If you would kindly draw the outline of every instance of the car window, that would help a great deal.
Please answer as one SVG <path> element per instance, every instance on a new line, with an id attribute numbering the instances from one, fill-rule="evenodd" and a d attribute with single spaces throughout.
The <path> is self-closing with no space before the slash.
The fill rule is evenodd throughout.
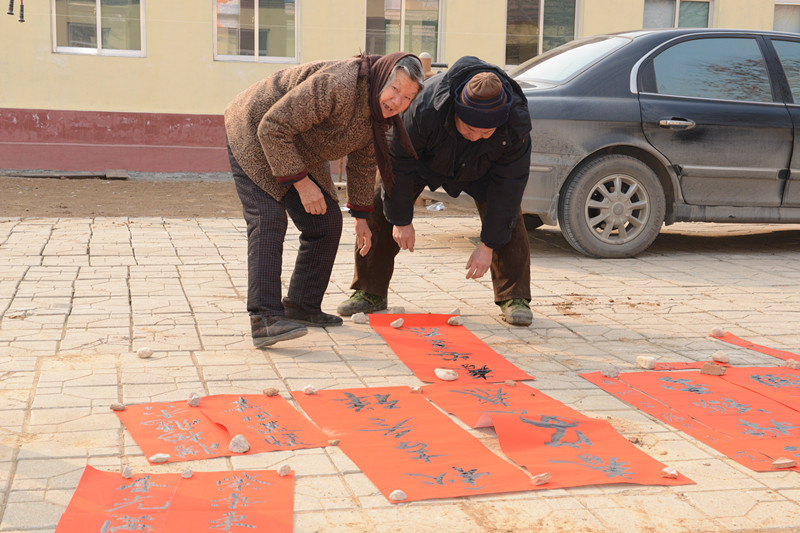
<path id="1" fill-rule="evenodd" d="M 544 82 L 556 84 L 564 82 L 602 57 L 628 43 L 632 39 L 620 37 L 601 36 L 570 42 L 524 63 L 511 72 L 511 76 L 518 82 Z"/>
<path id="2" fill-rule="evenodd" d="M 764 102 L 773 101 L 767 68 L 757 41 L 751 38 L 706 38 L 680 42 L 667 49 L 653 59 L 653 73 L 655 80 L 655 92 L 660 94 L 717 99 Z"/>
<path id="3" fill-rule="evenodd" d="M 800 42 L 777 40 L 772 41 L 777 52 L 789 83 L 793 98 L 795 103 L 800 103 Z"/>

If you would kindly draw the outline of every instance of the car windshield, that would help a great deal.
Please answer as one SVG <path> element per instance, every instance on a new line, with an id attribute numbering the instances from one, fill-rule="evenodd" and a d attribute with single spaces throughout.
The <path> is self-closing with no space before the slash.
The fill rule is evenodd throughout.
<path id="1" fill-rule="evenodd" d="M 557 85 L 567 80 L 599 59 L 630 42 L 630 38 L 615 36 L 598 36 L 577 40 L 565 44 L 527 61 L 511 72 L 511 76 L 518 82 L 532 83 L 539 82 L 544 82 Z"/>

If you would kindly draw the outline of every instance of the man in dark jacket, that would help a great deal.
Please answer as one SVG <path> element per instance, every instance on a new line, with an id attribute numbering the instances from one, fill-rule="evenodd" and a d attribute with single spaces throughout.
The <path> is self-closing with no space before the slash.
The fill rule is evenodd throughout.
<path id="1" fill-rule="evenodd" d="M 354 294 L 337 308 L 343 316 L 386 309 L 388 289 L 394 266 L 394 258 L 401 249 L 414 251 L 415 235 L 412 219 L 414 202 L 427 185 L 431 191 L 441 187 L 453 198 L 464 192 L 474 198 L 482 223 L 480 242 L 466 263 L 467 279 L 478 279 L 491 269 L 495 303 L 501 307 L 503 318 L 512 325 L 530 325 L 532 318 L 530 307 L 530 252 L 520 206 L 529 171 L 531 150 L 530 135 L 531 125 L 526 98 L 517 84 L 501 69 L 471 56 L 457 60 L 447 72 L 427 79 L 423 90 L 414 102 L 403 114 L 403 120 L 417 155 L 417 159 L 394 147 L 392 155 L 394 183 L 376 190 L 375 207 L 368 222 L 373 238 L 372 249 L 363 257 L 355 250 Z"/>

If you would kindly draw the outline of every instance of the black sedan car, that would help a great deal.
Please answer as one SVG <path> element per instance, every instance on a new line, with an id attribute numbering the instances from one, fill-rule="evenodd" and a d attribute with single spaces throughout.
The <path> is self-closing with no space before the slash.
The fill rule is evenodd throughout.
<path id="1" fill-rule="evenodd" d="M 710 29 L 679 29 L 619 33 L 575 40 L 526 62 L 511 73 L 528 96 L 533 128 L 531 171 L 522 207 L 530 225 L 558 223 L 565 238 L 578 251 L 594 257 L 631 257 L 643 251 L 656 239 L 662 225 L 682 221 L 775 223 L 800 223 L 800 35 L 776 32 Z"/>

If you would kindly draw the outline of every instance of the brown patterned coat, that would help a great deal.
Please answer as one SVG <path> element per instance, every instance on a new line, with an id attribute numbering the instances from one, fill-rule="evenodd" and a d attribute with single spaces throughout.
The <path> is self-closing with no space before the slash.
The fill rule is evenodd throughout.
<path id="1" fill-rule="evenodd" d="M 284 69 L 256 83 L 236 96 L 225 111 L 225 125 L 230 148 L 239 165 L 256 184 L 279 202 L 292 185 L 288 183 L 279 183 L 276 177 L 294 176 L 306 171 L 325 193 L 337 200 L 329 162 L 347 156 L 347 185 L 348 203 L 357 210 L 371 210 L 376 173 L 376 166 L 368 100 L 368 86 L 365 78 L 358 78 L 360 61 L 357 57 L 344 60 L 312 62 Z"/>

